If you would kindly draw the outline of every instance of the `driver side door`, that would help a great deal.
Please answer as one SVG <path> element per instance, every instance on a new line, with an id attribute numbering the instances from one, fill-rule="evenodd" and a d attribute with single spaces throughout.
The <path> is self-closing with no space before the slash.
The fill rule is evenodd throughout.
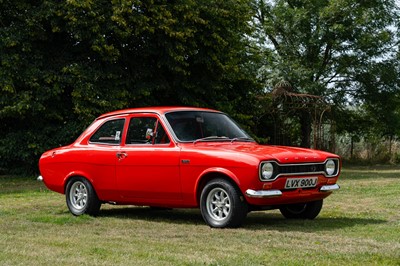
<path id="1" fill-rule="evenodd" d="M 117 156 L 118 160 L 116 169 L 117 185 L 123 201 L 147 204 L 177 203 L 181 201 L 181 186 L 179 168 L 179 163 L 180 149 L 172 141 L 160 119 L 156 114 L 138 114 L 132 115 L 129 119 L 129 124 L 126 133 L 125 142 Z"/>

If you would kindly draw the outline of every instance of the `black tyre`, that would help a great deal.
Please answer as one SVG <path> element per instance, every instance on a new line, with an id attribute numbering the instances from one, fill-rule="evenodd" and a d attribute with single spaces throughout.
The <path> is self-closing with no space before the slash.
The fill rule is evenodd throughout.
<path id="1" fill-rule="evenodd" d="M 292 219 L 313 219 L 317 217 L 321 210 L 323 205 L 323 200 L 319 200 L 317 201 L 316 201 L 304 203 L 285 205 L 280 208 L 280 211 L 285 218 Z"/>
<path id="2" fill-rule="evenodd" d="M 101 204 L 93 187 L 90 182 L 86 179 L 82 177 L 73 177 L 68 183 L 66 189 L 66 201 L 68 208 L 73 215 L 78 216 L 84 214 L 88 214 L 94 216 L 96 216 L 100 210 Z"/>
<path id="3" fill-rule="evenodd" d="M 203 218 L 210 227 L 220 228 L 229 227 L 237 227 L 242 224 L 247 215 L 248 207 L 240 191 L 233 185 L 229 182 L 223 179 L 215 179 L 206 184 L 202 191 L 200 199 L 200 207 Z"/>

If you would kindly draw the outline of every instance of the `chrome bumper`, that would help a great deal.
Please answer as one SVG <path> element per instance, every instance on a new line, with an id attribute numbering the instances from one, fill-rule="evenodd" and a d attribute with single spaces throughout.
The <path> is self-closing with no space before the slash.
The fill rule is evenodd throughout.
<path id="1" fill-rule="evenodd" d="M 246 190 L 246 195 L 250 197 L 259 198 L 263 198 L 278 197 L 282 195 L 282 192 L 279 190 L 260 190 L 256 191 L 251 189 L 247 189 L 249 190 Z"/>
<path id="2" fill-rule="evenodd" d="M 246 190 L 246 195 L 253 198 L 269 198 L 282 196 L 282 191 L 274 189 L 270 190 L 260 190 L 256 191 L 256 190 L 255 190 L 250 189 Z M 335 184 L 331 185 L 325 185 L 321 187 L 319 191 L 322 192 L 329 192 L 334 191 L 340 189 L 340 187 L 338 184 Z"/>
<path id="3" fill-rule="evenodd" d="M 43 181 L 43 177 L 41 175 L 37 177 L 37 181 L 43 182 L 41 181 Z"/>
<path id="4" fill-rule="evenodd" d="M 320 191 L 323 192 L 327 192 L 334 191 L 340 189 L 340 186 L 338 184 L 335 184 L 331 185 L 325 185 L 320 188 Z"/>

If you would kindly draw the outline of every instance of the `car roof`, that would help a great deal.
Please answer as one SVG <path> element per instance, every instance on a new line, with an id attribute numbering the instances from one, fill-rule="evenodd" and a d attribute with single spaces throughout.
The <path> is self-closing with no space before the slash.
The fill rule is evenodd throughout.
<path id="1" fill-rule="evenodd" d="M 159 107 L 148 107 L 132 108 L 114 111 L 103 114 L 96 119 L 99 119 L 112 116 L 127 114 L 136 113 L 156 113 L 162 115 L 163 115 L 170 112 L 181 111 L 198 111 L 217 112 L 221 112 L 216 110 L 205 108 L 192 107 L 176 106 L 161 106 Z"/>

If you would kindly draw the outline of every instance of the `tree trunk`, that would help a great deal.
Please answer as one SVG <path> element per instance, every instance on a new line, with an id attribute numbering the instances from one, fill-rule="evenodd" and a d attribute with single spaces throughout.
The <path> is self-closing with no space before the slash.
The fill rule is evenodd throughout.
<path id="1" fill-rule="evenodd" d="M 301 133 L 302 133 L 301 140 L 301 147 L 310 148 L 311 146 L 311 134 L 312 124 L 311 117 L 309 112 L 302 112 L 300 113 Z"/>
<path id="2" fill-rule="evenodd" d="M 354 139 L 352 135 L 351 137 L 351 141 L 350 154 L 350 158 L 353 159 L 354 149 Z"/>

